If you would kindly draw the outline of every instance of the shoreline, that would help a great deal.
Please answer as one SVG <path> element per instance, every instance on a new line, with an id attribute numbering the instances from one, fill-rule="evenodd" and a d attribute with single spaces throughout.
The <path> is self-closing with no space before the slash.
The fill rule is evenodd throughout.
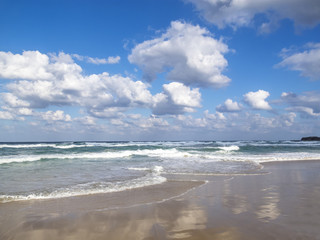
<path id="1" fill-rule="evenodd" d="M 13 202 L 0 204 L 0 239 L 60 239 L 64 238 L 87 239 L 116 239 L 246 239 L 320 239 L 320 232 L 318 225 L 320 218 L 320 160 L 296 161 L 269 162 L 263 163 L 263 171 L 271 172 L 267 174 L 260 174 L 208 176 L 192 176 L 192 180 L 185 176 L 176 176 L 165 183 L 124 192 L 100 194 L 62 199 L 42 200 Z"/>

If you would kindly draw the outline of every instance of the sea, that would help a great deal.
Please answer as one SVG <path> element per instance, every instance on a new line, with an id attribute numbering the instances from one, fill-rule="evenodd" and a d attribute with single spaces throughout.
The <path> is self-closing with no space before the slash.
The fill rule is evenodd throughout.
<path id="1" fill-rule="evenodd" d="M 160 184 L 168 181 L 168 175 L 187 175 L 191 180 L 193 175 L 221 175 L 254 174 L 264 171 L 262 163 L 273 161 L 320 160 L 320 142 L 288 141 L 172 141 L 132 142 L 47 142 L 25 143 L 0 143 L 0 203 L 42 199 L 51 199 L 112 192 L 126 191 L 131 189 Z"/>

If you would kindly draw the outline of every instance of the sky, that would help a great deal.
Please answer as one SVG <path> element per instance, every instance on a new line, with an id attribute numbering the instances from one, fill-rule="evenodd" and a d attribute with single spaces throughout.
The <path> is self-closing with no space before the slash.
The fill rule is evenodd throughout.
<path id="1" fill-rule="evenodd" d="M 320 135 L 320 0 L 145 0 L 29 0 L 0 0 L 0 141 L 123 141 L 192 140 L 284 140 L 299 139 L 304 136 Z"/>

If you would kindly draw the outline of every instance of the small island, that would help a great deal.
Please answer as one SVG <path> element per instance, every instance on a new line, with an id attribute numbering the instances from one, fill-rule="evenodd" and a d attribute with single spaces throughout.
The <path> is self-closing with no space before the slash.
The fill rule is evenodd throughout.
<path id="1" fill-rule="evenodd" d="M 320 137 L 315 136 L 311 136 L 309 137 L 303 137 L 302 136 L 301 141 L 320 141 Z"/>

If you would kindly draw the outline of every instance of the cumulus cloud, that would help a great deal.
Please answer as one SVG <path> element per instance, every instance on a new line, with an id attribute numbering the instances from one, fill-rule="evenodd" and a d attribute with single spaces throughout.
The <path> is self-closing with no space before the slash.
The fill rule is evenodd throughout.
<path id="1" fill-rule="evenodd" d="M 11 113 L 7 111 L 0 111 L 0 119 L 5 120 L 11 120 L 15 118 L 15 116 Z"/>
<path id="2" fill-rule="evenodd" d="M 258 14 L 263 14 L 267 20 L 261 24 L 259 31 L 268 32 L 282 19 L 291 19 L 298 26 L 316 26 L 320 21 L 320 2 L 317 0 L 283 0 L 279 1 L 275 0 L 240 0 L 242 1 L 234 0 L 185 0 L 194 4 L 204 17 L 208 21 L 216 25 L 220 28 L 224 28 L 226 26 L 230 26 L 236 28 L 250 25 Z"/>
<path id="3" fill-rule="evenodd" d="M 137 127 L 145 129 L 156 128 L 167 128 L 169 127 L 169 123 L 165 120 L 156 116 L 152 115 L 151 116 L 146 118 L 147 117 L 140 117 L 140 118 L 135 120 L 134 123 Z"/>
<path id="4" fill-rule="evenodd" d="M 300 71 L 302 76 L 310 78 L 314 80 L 319 80 L 320 78 L 320 43 L 309 43 L 304 46 L 304 51 L 296 52 L 291 49 L 282 49 L 281 54 L 281 55 L 283 59 L 278 65 L 275 66 L 282 67 L 287 67 L 291 70 Z"/>
<path id="5" fill-rule="evenodd" d="M 18 97 L 11 93 L 1 93 L 3 94 L 0 94 L 4 102 L 7 105 L 13 108 L 20 107 L 28 107 L 31 105 L 26 101 L 25 101 L 18 99 Z"/>
<path id="6" fill-rule="evenodd" d="M 148 89 L 148 85 L 140 81 L 133 81 L 131 78 L 118 75 L 110 75 L 105 72 L 101 74 L 84 75 L 80 66 L 73 61 L 72 56 L 64 53 L 54 54 L 43 54 L 37 51 L 26 51 L 21 54 L 13 54 L 9 52 L 1 52 L 0 59 L 0 77 L 8 79 L 15 79 L 10 83 L 5 86 L 9 92 L 1 94 L 3 101 L 8 107 L 15 108 L 20 108 L 24 107 L 33 108 L 44 108 L 50 106 L 78 106 L 85 107 L 89 113 L 95 116 L 107 116 L 105 112 L 107 108 L 115 108 L 126 110 L 131 107 L 144 107 L 152 105 L 153 97 Z"/>
<path id="7" fill-rule="evenodd" d="M 290 105 L 290 107 L 286 110 L 293 112 L 299 112 L 303 114 L 303 116 L 307 116 L 316 117 L 320 116 L 320 92 L 316 91 L 312 91 L 314 92 L 306 92 L 301 95 L 298 95 L 290 92 L 286 92 L 282 93 L 281 98 L 281 102 Z"/>
<path id="8" fill-rule="evenodd" d="M 42 113 L 40 113 L 40 117 L 45 120 L 49 122 L 58 121 L 70 122 L 71 120 L 71 116 L 69 114 L 65 114 L 64 111 L 60 110 L 56 110 L 58 111 L 49 111 Z"/>
<path id="9" fill-rule="evenodd" d="M 15 110 L 14 108 L 15 114 L 25 116 L 32 116 L 34 113 L 32 109 L 26 108 L 16 108 Z"/>
<path id="10" fill-rule="evenodd" d="M 270 110 L 272 109 L 268 102 L 265 99 L 270 96 L 269 92 L 263 90 L 259 90 L 256 92 L 248 92 L 248 93 L 244 95 L 244 101 L 250 106 L 255 109 L 260 110 Z"/>
<path id="11" fill-rule="evenodd" d="M 224 56 L 229 50 L 227 45 L 220 40 L 217 40 L 211 36 L 210 32 L 204 28 L 178 21 L 173 21 L 169 29 L 158 38 L 146 41 L 135 46 L 128 58 L 130 62 L 138 65 L 143 70 L 145 79 L 149 81 L 154 80 L 159 73 L 168 72 L 167 79 L 176 82 L 181 82 L 187 85 L 220 87 L 225 86 L 230 82 L 230 79 L 221 73 L 226 69 L 228 63 Z"/>
<path id="12" fill-rule="evenodd" d="M 154 102 L 153 109 L 153 113 L 157 115 L 172 114 L 176 115 L 181 114 L 185 112 L 195 112 L 194 108 L 198 108 L 201 107 L 201 95 L 198 88 L 193 89 L 181 83 L 175 82 L 171 82 L 173 83 L 163 85 L 163 92 L 158 94 L 154 96 L 153 101 Z"/>
<path id="13" fill-rule="evenodd" d="M 241 104 L 237 103 L 238 102 L 234 102 L 230 99 L 228 99 L 223 103 L 225 104 L 219 105 L 216 107 L 216 111 L 221 112 L 235 112 L 240 111 L 242 107 Z"/>
<path id="14" fill-rule="evenodd" d="M 25 120 L 24 116 L 31 116 L 35 115 L 35 113 L 32 109 L 25 107 L 15 107 L 13 108 L 6 105 L 2 105 L 0 109 L 5 111 L 0 111 L 1 112 L 0 116 L 1 115 L 0 119 L 21 120 Z"/>
<path id="15" fill-rule="evenodd" d="M 0 95 L 4 104 L 2 109 L 7 111 L 1 113 L 2 118 L 10 119 L 13 118 L 17 119 L 21 116 L 33 116 L 48 122 L 59 121 L 71 122 L 71 116 L 65 114 L 62 110 L 43 112 L 35 112 L 34 109 L 43 109 L 52 106 L 62 107 L 69 106 L 75 106 L 82 107 L 82 114 L 88 113 L 90 118 L 82 120 L 78 123 L 87 122 L 88 127 L 92 122 L 92 118 L 109 118 L 112 125 L 123 126 L 129 123 L 123 119 L 127 116 L 123 113 L 134 108 L 148 108 L 156 115 L 174 115 L 192 112 L 201 107 L 201 95 L 198 88 L 192 88 L 179 82 L 173 82 L 163 85 L 163 92 L 157 94 L 153 96 L 148 89 L 149 85 L 140 81 L 135 81 L 128 77 L 124 77 L 120 75 L 111 75 L 105 72 L 100 74 L 85 75 L 79 65 L 75 63 L 72 56 L 64 53 L 54 54 L 43 54 L 37 51 L 30 51 L 14 55 L 10 53 L 2 54 L 3 56 L 11 59 L 10 64 L 7 62 L 6 68 L 16 69 L 19 67 L 24 68 L 23 71 L 14 73 L 8 72 L 5 77 L 13 79 L 13 81 L 6 85 L 7 92 Z M 48 60 L 44 62 L 38 61 L 28 69 L 29 65 L 21 65 L 21 63 L 36 57 L 40 57 Z M 155 117 L 148 120 L 144 119 L 144 125 L 157 124 L 165 124 L 159 118 Z M 35 75 L 29 73 L 31 72 L 35 73 Z M 42 73 L 37 75 L 38 71 Z M 41 72 L 38 68 L 42 68 Z"/>
<path id="16" fill-rule="evenodd" d="M 4 52 L 0 51 L 0 78 L 9 79 L 24 79 L 33 80 L 40 79 L 44 80 L 52 78 L 53 76 L 49 68 L 48 67 L 50 64 L 48 55 L 42 54 L 38 51 L 25 51 L 21 54 L 14 54 L 10 52 Z"/>

